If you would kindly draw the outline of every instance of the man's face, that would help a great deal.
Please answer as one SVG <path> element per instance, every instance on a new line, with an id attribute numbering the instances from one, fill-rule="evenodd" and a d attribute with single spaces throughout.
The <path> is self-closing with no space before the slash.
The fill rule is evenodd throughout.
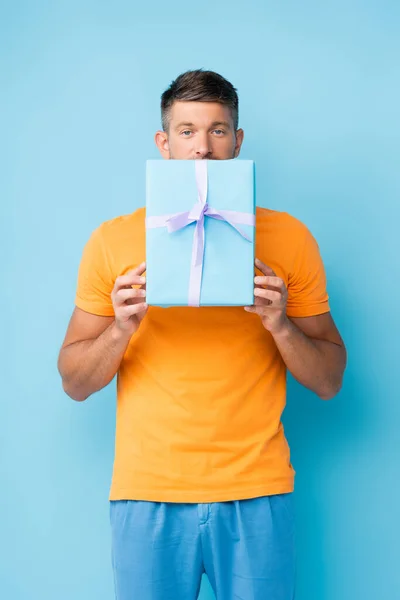
<path id="1" fill-rule="evenodd" d="M 231 159 L 238 156 L 243 139 L 243 130 L 234 130 L 233 120 L 229 107 L 216 102 L 175 101 L 171 108 L 169 128 L 168 132 L 158 131 L 155 136 L 155 141 L 164 159 L 205 159 L 218 160 Z"/>

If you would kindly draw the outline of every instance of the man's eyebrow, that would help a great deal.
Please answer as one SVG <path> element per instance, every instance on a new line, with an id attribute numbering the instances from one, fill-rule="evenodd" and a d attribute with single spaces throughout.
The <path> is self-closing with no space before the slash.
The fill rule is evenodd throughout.
<path id="1" fill-rule="evenodd" d="M 229 122 L 225 121 L 216 121 L 212 123 L 211 127 L 224 126 L 226 128 L 230 129 L 231 126 Z"/>
<path id="2" fill-rule="evenodd" d="M 211 128 L 213 128 L 219 126 L 223 126 L 228 129 L 230 129 L 231 125 L 226 121 L 215 121 L 211 124 Z M 181 122 L 177 124 L 175 128 L 176 130 L 182 127 L 195 127 L 194 123 L 188 122 Z"/>
<path id="3" fill-rule="evenodd" d="M 194 124 L 190 122 L 180 122 L 180 123 L 176 125 L 175 129 L 178 129 L 184 126 L 185 127 L 194 127 Z"/>

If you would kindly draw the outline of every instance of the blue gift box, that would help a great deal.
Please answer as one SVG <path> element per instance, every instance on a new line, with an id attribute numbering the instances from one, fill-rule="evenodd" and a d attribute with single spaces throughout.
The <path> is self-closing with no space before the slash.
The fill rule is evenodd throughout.
<path id="1" fill-rule="evenodd" d="M 254 161 L 231 159 L 227 160 L 148 160 L 146 167 L 146 301 L 150 306 L 243 306 L 254 304 L 255 185 L 254 180 Z M 198 288 L 197 297 L 193 301 L 193 291 L 197 284 Z M 201 238 L 202 234 L 204 247 L 201 252 Z M 195 243 L 200 244 L 196 251 Z"/>

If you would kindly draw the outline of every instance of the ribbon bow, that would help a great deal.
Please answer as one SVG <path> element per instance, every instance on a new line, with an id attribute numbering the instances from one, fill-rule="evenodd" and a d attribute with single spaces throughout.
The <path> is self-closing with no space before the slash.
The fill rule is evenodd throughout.
<path id="1" fill-rule="evenodd" d="M 205 240 L 204 219 L 208 217 L 227 222 L 232 227 L 246 240 L 251 242 L 251 238 L 236 225 L 241 224 L 255 227 L 255 214 L 236 211 L 217 210 L 209 206 L 207 202 L 207 160 L 195 160 L 195 169 L 198 199 L 190 211 L 169 215 L 150 217 L 146 218 L 146 226 L 150 228 L 167 227 L 168 233 L 173 233 L 191 224 L 196 223 L 193 240 L 188 302 L 188 306 L 199 306 L 203 268 Z"/>

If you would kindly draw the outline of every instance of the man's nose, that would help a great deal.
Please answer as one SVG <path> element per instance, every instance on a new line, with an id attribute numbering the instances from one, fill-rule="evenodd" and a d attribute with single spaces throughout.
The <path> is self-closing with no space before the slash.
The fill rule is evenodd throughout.
<path id="1" fill-rule="evenodd" d="M 211 145 L 209 137 L 207 133 L 199 133 L 195 139 L 195 148 L 196 158 L 204 158 L 208 157 L 211 153 L 212 149 L 211 150 Z"/>

